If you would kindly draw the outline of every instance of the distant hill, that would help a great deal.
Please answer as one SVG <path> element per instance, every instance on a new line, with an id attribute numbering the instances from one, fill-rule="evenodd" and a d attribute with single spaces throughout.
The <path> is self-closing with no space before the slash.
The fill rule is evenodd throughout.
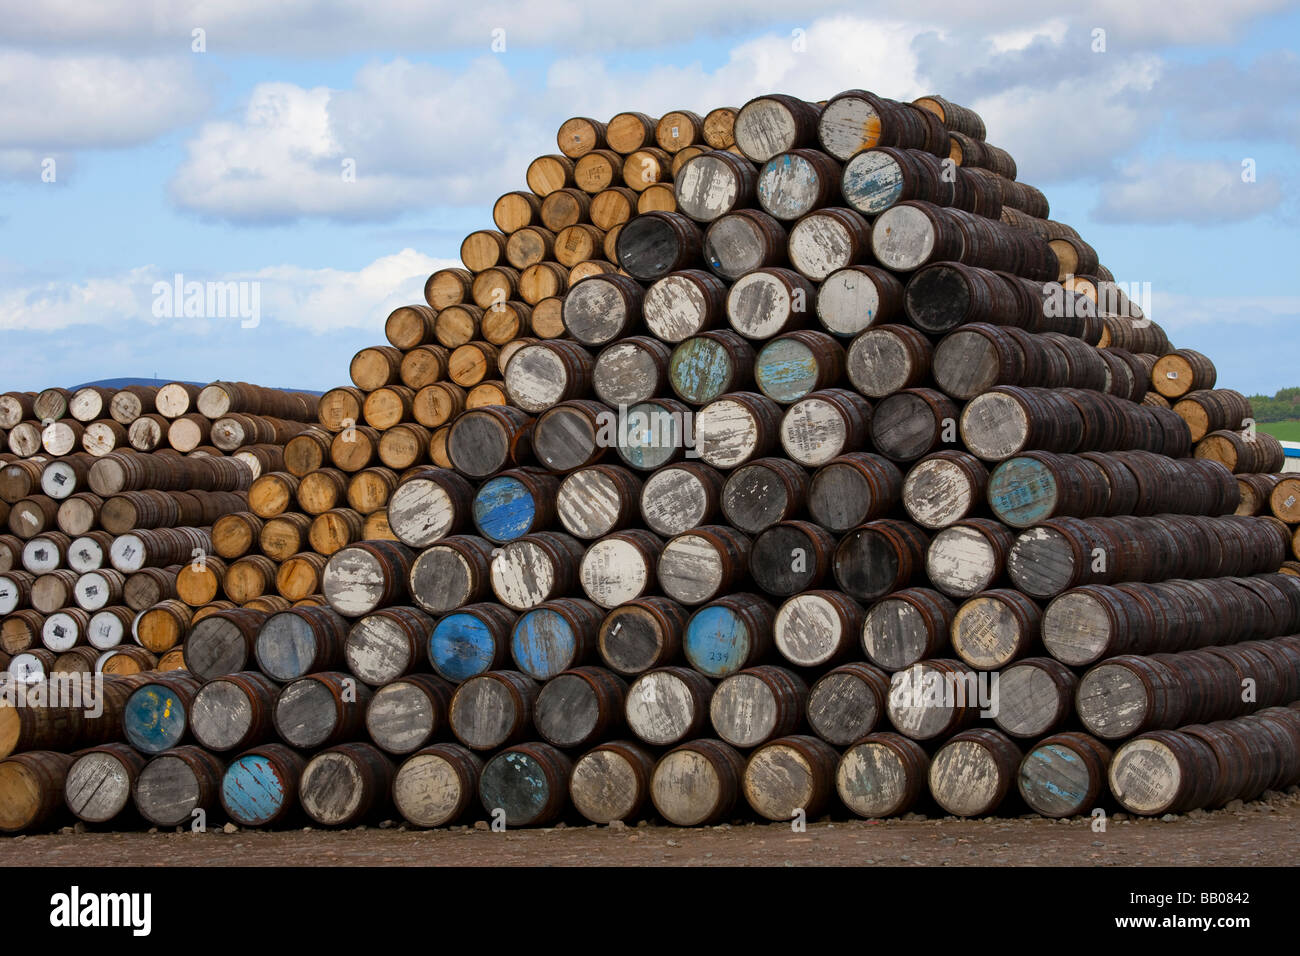
<path id="1" fill-rule="evenodd" d="M 130 386 L 153 386 L 160 387 L 177 380 L 171 379 L 141 378 L 116 378 L 89 382 L 73 387 L 70 391 L 75 391 L 80 388 L 94 386 L 113 389 L 120 389 Z M 288 387 L 275 387 L 280 390 L 297 391 L 315 395 L 323 395 L 323 391 Z M 202 386 L 211 383 L 205 382 L 184 382 L 181 384 L 192 384 Z"/>

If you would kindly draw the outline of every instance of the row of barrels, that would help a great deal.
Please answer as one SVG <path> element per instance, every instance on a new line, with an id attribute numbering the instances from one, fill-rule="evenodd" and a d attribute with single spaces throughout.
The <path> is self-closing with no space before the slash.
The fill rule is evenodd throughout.
<path id="1" fill-rule="evenodd" d="M 898 815 L 931 800 L 942 810 L 958 816 L 981 816 L 1016 802 L 1050 818 L 1089 812 L 1107 799 L 1106 789 L 1128 812 L 1151 815 L 1217 806 L 1285 788 L 1300 779 L 1300 712 L 1294 704 L 1235 719 L 1148 733 L 1124 744 L 1115 752 L 1088 735 L 1070 731 L 1041 740 L 1026 753 L 998 731 L 976 729 L 957 734 L 931 756 L 909 739 L 891 733 L 870 734 L 841 753 L 816 738 L 794 735 L 772 740 L 746 757 L 720 740 L 700 738 L 659 755 L 624 739 L 604 743 L 574 759 L 542 741 L 521 743 L 484 759 L 455 743 L 432 744 L 398 764 L 364 742 L 337 745 L 307 759 L 281 744 L 262 744 L 226 761 L 197 747 L 185 745 L 148 758 L 122 744 L 106 744 L 73 755 L 37 750 L 0 761 L 0 829 L 10 832 L 54 826 L 68 810 L 87 823 L 103 824 L 135 814 L 156 826 L 185 826 L 220 809 L 232 822 L 249 827 L 281 826 L 307 819 L 324 826 L 348 826 L 381 819 L 394 809 L 414 827 L 440 827 L 469 819 L 480 809 L 511 828 L 558 823 L 569 807 L 596 825 L 638 819 L 652 812 L 678 826 L 713 825 L 731 820 L 743 802 L 765 819 L 781 821 L 822 814 L 837 804 L 867 818 Z"/>
<path id="2" fill-rule="evenodd" d="M 265 449 L 280 447 L 290 438 L 312 428 L 307 423 L 269 417 L 234 414 L 214 421 L 194 412 L 173 420 L 153 413 L 139 416 L 129 427 L 110 420 L 96 421 L 84 426 L 72 419 L 47 423 L 22 422 L 9 431 L 6 440 L 9 451 L 19 458 L 29 459 L 45 453 L 57 457 L 83 454 L 92 459 L 118 451 L 152 452 L 166 448 L 183 454 L 196 453 L 218 455 L 246 450 L 255 455 L 275 454 Z"/>
<path id="3" fill-rule="evenodd" d="M 213 420 L 235 413 L 266 416 L 308 422 L 315 418 L 317 396 L 312 393 L 270 389 L 248 383 L 219 381 L 203 386 L 191 383 L 175 382 L 160 386 L 131 385 L 118 389 L 89 385 L 74 391 L 56 387 L 37 392 L 6 392 L 0 396 L 0 428 L 10 429 L 26 419 L 41 422 L 70 418 L 84 424 L 107 418 L 127 427 L 142 415 L 154 412 L 170 420 L 194 413 Z"/>

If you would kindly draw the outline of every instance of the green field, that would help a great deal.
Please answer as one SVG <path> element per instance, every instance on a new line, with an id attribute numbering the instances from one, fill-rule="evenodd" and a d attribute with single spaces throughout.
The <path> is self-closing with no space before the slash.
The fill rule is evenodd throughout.
<path id="1" fill-rule="evenodd" d="M 1282 441 L 1300 441 L 1300 421 L 1296 420 L 1262 423 L 1257 425 L 1258 430 L 1268 433 Z"/>

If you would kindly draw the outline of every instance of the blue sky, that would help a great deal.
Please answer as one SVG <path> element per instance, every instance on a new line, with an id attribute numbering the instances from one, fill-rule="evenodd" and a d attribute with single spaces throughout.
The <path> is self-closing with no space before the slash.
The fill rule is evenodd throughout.
<path id="1" fill-rule="evenodd" d="M 51 0 L 34 6 L 1 0 L 0 22 L 0 391 L 120 376 L 241 380 L 320 389 L 347 382 L 347 358 L 360 347 L 383 341 L 382 320 L 395 305 L 418 300 L 425 275 L 454 259 L 464 234 L 488 226 L 494 197 L 521 186 L 528 159 L 555 150 L 554 130 L 568 116 L 734 105 L 774 89 L 818 99 L 855 86 L 903 100 L 934 91 L 982 112 L 990 140 L 1013 151 L 1023 180 L 1044 188 L 1056 217 L 1077 227 L 1121 281 L 1151 283 L 1153 314 L 1178 345 L 1201 349 L 1217 361 L 1221 384 L 1254 393 L 1300 383 L 1300 296 L 1295 293 L 1300 77 L 1300 7 L 1277 0 L 1242 0 L 1230 5 L 1195 2 L 1062 4 L 1009 0 L 993 11 L 937 0 L 873 3 L 808 0 L 798 21 L 777 1 L 661 0 L 651 21 L 644 7 L 575 2 L 410 3 L 406 0 L 304 0 L 288 5 L 242 0 Z M 178 273 L 188 279 L 259 283 L 261 324 L 243 329 L 238 319 L 153 316 L 153 284 Z M 1246 158 L 1255 160 L 1256 182 L 1240 181 Z M 344 182 L 339 167 L 355 160 L 356 182 Z M 504 30 L 505 51 L 492 52 L 493 30 Z M 195 28 L 204 30 L 205 51 L 192 51 Z M 55 161 L 55 182 L 41 180 L 48 159 Z M 1097 29 L 1105 30 L 1105 51 L 1094 50 Z"/>

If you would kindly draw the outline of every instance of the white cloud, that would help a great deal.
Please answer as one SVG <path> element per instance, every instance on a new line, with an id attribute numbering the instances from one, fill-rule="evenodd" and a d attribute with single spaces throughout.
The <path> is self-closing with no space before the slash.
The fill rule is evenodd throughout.
<path id="1" fill-rule="evenodd" d="M 164 131 L 195 119 L 207 105 L 207 96 L 188 61 L 173 57 L 124 58 L 119 56 L 43 56 L 10 50 L 0 55 L 0 148 L 44 151 L 79 148 L 128 147 L 148 142 Z"/>
<path id="2" fill-rule="evenodd" d="M 360 69 L 350 90 L 306 89 L 289 83 L 262 83 L 254 88 L 241 120 L 205 123 L 188 145 L 188 154 L 169 186 L 176 205 L 209 216 L 247 222 L 287 220 L 307 215 L 347 219 L 380 219 L 430 203 L 484 202 L 490 189 L 521 180 L 530 155 L 523 146 L 540 134 L 517 136 L 515 84 L 498 60 L 479 59 L 460 75 L 401 59 Z"/>
<path id="3" fill-rule="evenodd" d="M 261 0 L 102 0 L 44 0 L 40 3 L 13 5 L 0 20 L 0 40 L 26 45 L 188 51 L 193 27 L 205 28 L 210 52 L 315 55 L 332 52 L 488 49 L 493 28 L 505 28 L 508 49 L 534 49 L 542 45 L 603 51 L 680 43 L 684 32 L 735 38 L 761 26 L 859 9 L 854 0 L 804 0 L 796 9 L 783 0 L 748 0 L 742 7 L 733 0 L 657 0 L 652 17 L 638 4 L 613 4 L 596 0 L 549 0 L 545 3 L 495 0 L 466 5 L 455 0 L 290 0 L 271 5 Z M 1237 0 L 1229 5 L 1190 0 L 1135 3 L 1130 0 L 1099 0 L 1071 18 L 1082 28 L 1103 27 L 1115 45 L 1208 42 L 1234 35 L 1253 19 L 1285 8 L 1287 0 Z M 1013 31 L 1042 16 L 1043 5 L 1035 0 L 1007 0 L 995 5 L 966 3 L 962 0 L 885 0 L 872 6 L 875 17 L 929 19 L 982 32 Z"/>
<path id="4" fill-rule="evenodd" d="M 1247 220 L 1276 208 L 1282 200 L 1282 190 L 1276 180 L 1243 182 L 1241 165 L 1233 162 L 1187 160 L 1167 156 L 1156 160 L 1141 160 L 1125 164 L 1115 180 L 1105 184 L 1093 216 L 1100 221 L 1115 223 L 1174 223 L 1215 224 Z"/>
<path id="5" fill-rule="evenodd" d="M 183 282 L 257 282 L 261 322 L 267 326 L 287 326 L 319 332 L 333 332 L 346 329 L 381 330 L 384 318 L 399 305 L 423 302 L 423 282 L 434 270 L 459 265 L 456 261 L 433 258 L 409 249 L 378 259 L 355 271 L 283 265 L 247 271 L 183 275 Z M 7 277 L 7 288 L 0 292 L 0 330 L 28 332 L 54 332 L 79 326 L 116 327 L 138 322 L 158 326 L 183 320 L 154 316 L 154 283 L 174 284 L 174 276 L 150 264 L 120 274 L 77 281 L 53 280 L 23 282 L 17 274 Z M 232 317 L 195 317 L 183 319 L 192 334 L 203 335 L 239 320 Z"/>

